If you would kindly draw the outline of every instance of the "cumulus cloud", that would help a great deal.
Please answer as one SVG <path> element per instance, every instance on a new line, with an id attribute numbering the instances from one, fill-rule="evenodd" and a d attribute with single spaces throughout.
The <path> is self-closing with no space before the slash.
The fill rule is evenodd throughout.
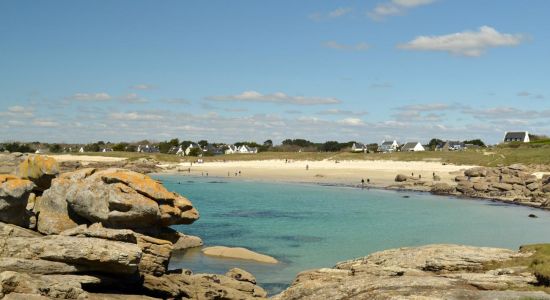
<path id="1" fill-rule="evenodd" d="M 8 107 L 5 111 L 0 111 L 0 115 L 1 117 L 22 118 L 26 118 L 33 117 L 34 115 L 34 109 L 31 107 L 26 107 L 18 105 L 14 105 L 16 106 L 12 106 Z"/>
<path id="2" fill-rule="evenodd" d="M 76 93 L 69 97 L 68 98 L 69 100 L 82 101 L 99 101 L 99 102 L 103 101 L 107 101 L 112 99 L 111 95 L 108 95 L 110 94 L 103 92 L 99 92 L 101 93 Z"/>
<path id="3" fill-rule="evenodd" d="M 229 102 L 247 102 L 270 103 L 292 104 L 297 105 L 312 105 L 335 104 L 341 103 L 340 99 L 329 97 L 315 97 L 295 96 L 291 96 L 281 92 L 278 92 L 270 94 L 262 94 L 256 91 L 246 91 L 238 95 L 216 96 L 207 97 L 204 99 L 210 101 Z"/>
<path id="4" fill-rule="evenodd" d="M 353 12 L 353 9 L 349 7 L 339 7 L 327 13 L 316 12 L 310 15 L 309 14 L 309 18 L 316 21 L 320 21 L 324 20 L 333 19 L 339 18 L 347 15 Z"/>
<path id="5" fill-rule="evenodd" d="M 333 109 L 329 109 L 318 112 L 317 114 L 322 115 L 345 115 L 356 116 L 360 116 L 368 114 L 368 112 L 364 111 L 353 111 L 349 110 Z"/>
<path id="6" fill-rule="evenodd" d="M 398 48 L 406 50 L 427 51 L 440 51 L 447 52 L 453 55 L 472 57 L 478 57 L 485 53 L 487 49 L 497 47 L 516 46 L 525 40 L 525 36 L 518 34 L 513 34 L 501 33 L 489 26 L 482 26 L 476 31 L 465 31 L 451 34 L 436 36 L 419 36 L 407 43 L 398 45 Z"/>
<path id="7" fill-rule="evenodd" d="M 169 99 L 164 99 L 163 101 L 167 103 L 174 104 L 190 104 L 191 102 L 190 100 L 182 98 L 171 98 Z"/>
<path id="8" fill-rule="evenodd" d="M 32 121 L 32 124 L 39 127 L 57 127 L 61 125 L 56 121 L 48 119 L 36 119 Z"/>
<path id="9" fill-rule="evenodd" d="M 404 15 L 407 11 L 413 8 L 426 5 L 431 4 L 437 0 L 393 0 L 379 4 L 372 10 L 367 13 L 372 19 L 376 20 L 380 20 L 386 18 L 384 17 L 393 16 Z"/>
<path id="10" fill-rule="evenodd" d="M 109 116 L 111 120 L 126 121 L 152 121 L 161 120 L 164 118 L 163 114 L 150 112 L 144 112 L 146 113 L 138 112 L 114 112 L 116 113 L 111 113 Z"/>
<path id="11" fill-rule="evenodd" d="M 363 42 L 353 45 L 348 45 L 339 43 L 335 41 L 331 40 L 332 41 L 327 41 L 323 43 L 323 46 L 327 48 L 339 50 L 354 51 L 365 51 L 369 49 L 370 47 L 367 43 Z"/>
<path id="12" fill-rule="evenodd" d="M 533 93 L 526 91 L 522 91 L 516 94 L 518 95 L 516 96 L 521 97 L 527 97 L 535 99 L 545 99 L 544 95 L 540 94 Z"/>
<path id="13" fill-rule="evenodd" d="M 427 103 L 423 104 L 414 104 L 396 107 L 395 109 L 405 111 L 435 111 L 446 110 L 451 109 L 456 107 L 456 105 L 452 105 L 444 103 Z"/>
<path id="14" fill-rule="evenodd" d="M 156 87 L 156 86 L 149 84 L 138 84 L 131 86 L 132 89 L 139 90 L 148 90 L 155 89 Z"/>
<path id="15" fill-rule="evenodd" d="M 139 96 L 138 94 L 134 93 L 130 93 L 119 97 L 119 99 L 121 102 L 130 103 L 144 103 L 148 102 L 148 100 Z"/>
<path id="16" fill-rule="evenodd" d="M 336 121 L 339 124 L 349 126 L 362 126 L 366 124 L 361 119 L 357 118 L 356 118 L 347 118 Z"/>

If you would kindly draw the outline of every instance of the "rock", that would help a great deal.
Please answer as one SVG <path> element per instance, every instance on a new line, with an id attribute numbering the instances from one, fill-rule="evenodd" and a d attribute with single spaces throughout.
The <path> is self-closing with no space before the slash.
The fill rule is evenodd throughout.
<path id="1" fill-rule="evenodd" d="M 52 180 L 55 176 L 59 174 L 59 167 L 55 159 L 50 157 L 38 155 L 34 155 L 26 158 L 18 167 L 16 172 L 18 176 L 24 179 L 28 179 L 35 183 L 37 191 L 43 191 L 49 188 Z"/>
<path id="2" fill-rule="evenodd" d="M 30 222 L 31 213 L 26 209 L 31 192 L 35 188 L 35 184 L 33 182 L 10 175 L 0 175 L 0 221 L 9 223 L 21 226 L 28 227 Z"/>
<path id="3" fill-rule="evenodd" d="M 239 247 L 232 248 L 223 246 L 214 246 L 212 247 L 208 247 L 201 250 L 203 254 L 210 256 L 224 257 L 238 259 L 251 260 L 266 263 L 275 264 L 279 262 L 275 258 L 265 255 L 257 253 L 245 248 Z"/>
<path id="4" fill-rule="evenodd" d="M 531 218 L 537 218 L 539 217 L 534 214 L 529 214 L 528 217 Z"/>
<path id="5" fill-rule="evenodd" d="M 473 188 L 474 184 L 471 182 L 465 181 L 467 182 L 458 182 L 460 183 L 456 186 L 456 190 L 464 194 L 470 194 L 474 193 L 474 189 Z"/>
<path id="6" fill-rule="evenodd" d="M 55 236 L 35 237 L 9 237 L 4 239 L 0 252 L 0 257 L 17 258 L 29 260 L 43 260 L 62 263 L 69 264 L 83 271 L 92 271 L 116 274 L 135 274 L 138 270 L 138 266 L 142 255 L 142 251 L 137 245 L 94 238 L 84 238 L 53 235 Z"/>
<path id="7" fill-rule="evenodd" d="M 437 183 L 433 185 L 430 191 L 434 194 L 440 194 L 445 195 L 454 192 L 455 188 L 446 183 Z"/>
<path id="8" fill-rule="evenodd" d="M 480 192 L 484 192 L 488 190 L 489 189 L 489 185 L 487 183 L 481 182 L 477 182 L 473 184 L 473 189 L 476 191 Z"/>
<path id="9" fill-rule="evenodd" d="M 203 245 L 203 240 L 199 237 L 190 235 L 186 235 L 180 232 L 179 237 L 175 243 L 173 244 L 174 250 L 184 250 L 190 248 L 199 247 Z"/>
<path id="10" fill-rule="evenodd" d="M 232 278 L 222 275 L 200 274 L 195 275 L 175 274 L 168 274 L 158 277 L 149 275 L 145 275 L 143 285 L 149 294 L 159 297 L 166 298 L 217 299 L 263 299 L 268 295 L 263 289 L 248 282 L 238 281 Z"/>
<path id="11" fill-rule="evenodd" d="M 0 174 L 15 174 L 17 167 L 25 157 L 24 157 L 22 153 L 0 153 Z"/>
<path id="12" fill-rule="evenodd" d="M 398 182 L 402 182 L 407 181 L 408 177 L 408 176 L 402 174 L 398 174 L 395 178 L 395 181 Z"/>
<path id="13" fill-rule="evenodd" d="M 173 250 L 175 251 L 184 250 L 190 248 L 202 246 L 203 242 L 201 238 L 196 236 L 188 235 L 185 234 L 168 227 L 155 228 L 140 228 L 136 229 L 142 234 L 164 240 L 169 241 L 173 244 Z"/>
<path id="14" fill-rule="evenodd" d="M 528 183 L 526 187 L 531 191 L 535 191 L 535 190 L 539 189 L 539 184 L 537 182 L 533 182 L 529 184 Z"/>
<path id="15" fill-rule="evenodd" d="M 165 273 L 166 273 L 173 248 L 171 242 L 164 240 L 158 239 L 144 235 L 137 234 L 137 244 L 140 248 L 142 252 L 142 256 L 139 265 L 139 272 L 143 274 L 151 274 L 156 276 L 160 276 Z"/>
<path id="16" fill-rule="evenodd" d="M 455 179 L 456 182 L 467 181 L 468 181 L 468 177 L 467 176 L 463 176 L 459 175 L 460 176 L 456 176 Z"/>
<path id="17" fill-rule="evenodd" d="M 64 174 L 52 182 L 52 187 L 44 193 L 39 207 L 38 225 L 39 231 L 49 234 L 57 234 L 62 231 L 84 223 L 102 223 L 103 226 L 111 228 L 127 228 L 131 229 L 173 225 L 178 224 L 190 224 L 200 217 L 190 201 L 179 195 L 169 192 L 159 183 L 144 175 L 129 171 L 114 169 L 99 171 L 92 169 L 84 169 L 74 172 Z"/>
<path id="18" fill-rule="evenodd" d="M 468 169 L 464 171 L 465 176 L 474 177 L 485 177 L 487 174 L 487 169 L 483 167 L 478 167 L 474 168 Z"/>
<path id="19" fill-rule="evenodd" d="M 536 279 L 531 273 L 511 270 L 485 270 L 485 263 L 505 261 L 512 258 L 530 255 L 504 249 L 471 247 L 454 245 L 430 245 L 421 247 L 393 249 L 374 253 L 366 257 L 347 261 L 338 264 L 332 269 L 325 268 L 300 273 L 289 288 L 271 299 L 277 300 L 298 299 L 516 299 L 535 295 L 550 298 L 546 294 L 518 291 L 501 291 L 500 289 L 513 287 L 521 290 L 530 288 Z M 487 291 L 492 288 L 500 291 Z"/>
<path id="20" fill-rule="evenodd" d="M 75 216 L 74 213 L 69 214 L 69 208 L 65 197 L 67 190 L 71 183 L 70 181 L 64 178 L 53 179 L 51 188 L 45 191 L 40 199 L 36 202 L 34 211 L 38 213 L 37 226 L 38 231 L 44 234 L 58 234 L 65 230 L 77 227 L 78 225 L 77 221 L 84 223 L 82 219 L 75 220 Z"/>
<path id="21" fill-rule="evenodd" d="M 5 271 L 0 274 L 0 298 L 6 295 L 13 294 L 26 294 L 35 295 L 58 299 L 79 299 L 84 298 L 88 295 L 82 288 L 82 284 L 95 284 L 101 282 L 98 278 L 91 276 L 61 275 L 33 275 L 9 271 Z"/>
<path id="22" fill-rule="evenodd" d="M 0 222 L 0 238 L 15 237 L 38 237 L 42 236 L 42 235 L 34 231 L 11 224 L 8 224 Z"/>
<path id="23" fill-rule="evenodd" d="M 542 187 L 542 191 L 545 193 L 550 193 L 550 184 L 547 184 Z"/>
<path id="24" fill-rule="evenodd" d="M 523 185 L 524 183 L 524 181 L 517 177 L 505 176 L 504 176 L 502 180 L 502 182 L 509 184 L 518 184 Z"/>
<path id="25" fill-rule="evenodd" d="M 249 282 L 253 284 L 256 284 L 256 278 L 250 273 L 244 270 L 237 268 L 231 268 L 225 275 L 238 281 L 242 281 Z"/>
<path id="26" fill-rule="evenodd" d="M 84 224 L 61 232 L 60 235 L 68 236 L 89 237 L 93 237 L 108 240 L 118 241 L 137 244 L 136 234 L 132 230 L 122 229 L 113 229 L 105 228 L 99 223 L 95 223 L 89 226 Z"/>
<path id="27" fill-rule="evenodd" d="M 513 164 L 507 167 L 510 168 L 508 169 L 519 171 L 526 171 L 528 169 L 525 165 L 521 164 Z"/>
<path id="28" fill-rule="evenodd" d="M 500 190 L 505 191 L 509 191 L 513 189 L 513 186 L 511 184 L 503 183 L 493 183 L 492 186 L 493 187 Z"/>

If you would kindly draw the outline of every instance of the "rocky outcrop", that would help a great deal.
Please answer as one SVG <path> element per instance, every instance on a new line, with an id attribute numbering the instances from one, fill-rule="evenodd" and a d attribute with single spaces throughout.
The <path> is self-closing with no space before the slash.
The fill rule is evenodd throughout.
<path id="1" fill-rule="evenodd" d="M 26 208 L 30 198 L 35 196 L 31 192 L 35 187 L 34 183 L 28 180 L 22 179 L 12 175 L 4 175 L 0 174 L 0 221 L 18 225 L 21 226 L 28 227 L 31 222 L 32 215 Z"/>
<path id="2" fill-rule="evenodd" d="M 17 167 L 27 156 L 27 154 L 17 153 L 19 152 L 15 152 L 13 153 L 0 153 L 0 174 L 15 174 Z"/>
<path id="3" fill-rule="evenodd" d="M 24 179 L 28 179 L 35 183 L 37 191 L 43 191 L 49 188 L 52 180 L 54 178 L 59 174 L 59 168 L 58 164 L 55 159 L 47 156 L 36 155 L 32 155 L 23 160 L 16 170 L 16 174 L 20 177 Z"/>
<path id="4" fill-rule="evenodd" d="M 144 175 L 129 171 L 117 169 L 111 169 L 99 171 L 94 169 L 84 169 L 64 174 L 53 181 L 50 189 L 45 192 L 37 205 L 38 217 L 38 231 L 48 234 L 59 233 L 67 229 L 75 227 L 79 224 L 100 222 L 106 227 L 115 228 L 135 228 L 162 227 L 177 224 L 190 224 L 199 218 L 198 213 L 189 200 L 179 195 L 169 192 L 159 183 Z"/>
<path id="5" fill-rule="evenodd" d="M 520 164 L 516 164 L 506 167 L 478 167 L 465 170 L 463 174 L 455 177 L 456 186 L 451 188 L 440 184 L 434 184 L 431 189 L 432 193 L 446 195 L 454 195 L 498 200 L 536 207 L 546 208 L 550 208 L 550 183 L 545 178 L 539 179 L 534 175 L 529 172 L 529 168 Z"/>
<path id="6" fill-rule="evenodd" d="M 507 268 L 491 270 L 486 270 L 486 264 L 497 261 L 506 261 L 511 259 L 531 255 L 527 253 L 521 253 L 504 249 L 472 247 L 453 245 L 430 245 L 425 247 L 393 249 L 375 253 L 363 258 L 343 262 L 330 269 L 326 268 L 300 273 L 290 287 L 273 298 L 278 300 L 287 299 L 518 299 L 523 298 L 550 299 L 550 295 L 543 292 L 521 291 L 532 287 L 538 282 L 533 274 L 521 268 Z"/>
<path id="7" fill-rule="evenodd" d="M 266 297 L 265 291 L 256 285 L 255 277 L 243 270 L 232 270 L 228 275 L 194 274 L 189 271 L 167 271 L 173 248 L 187 248 L 203 244 L 200 238 L 185 235 L 167 227 L 176 224 L 189 224 L 199 218 L 198 213 L 189 200 L 177 194 L 169 192 L 158 182 L 144 175 L 121 169 L 98 170 L 93 168 L 81 168 L 73 172 L 54 175 L 55 162 L 33 155 L 22 163 L 19 173 L 29 179 L 23 179 L 14 175 L 0 175 L 0 222 L 0 260 L 0 298 L 11 299 L 154 299 L 149 297 L 197 299 L 257 299 Z M 32 219 L 38 226 L 32 226 Z M 122 294 L 112 294 L 113 290 Z"/>

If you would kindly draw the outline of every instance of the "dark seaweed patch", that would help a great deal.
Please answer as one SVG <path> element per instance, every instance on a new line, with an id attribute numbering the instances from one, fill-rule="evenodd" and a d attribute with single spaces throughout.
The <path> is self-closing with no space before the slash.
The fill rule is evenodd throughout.
<path id="1" fill-rule="evenodd" d="M 302 243 L 313 243 L 320 242 L 324 240 L 324 238 L 316 236 L 300 235 L 285 235 L 283 236 L 277 236 L 273 238 L 275 239 L 282 240 L 291 242 Z"/>

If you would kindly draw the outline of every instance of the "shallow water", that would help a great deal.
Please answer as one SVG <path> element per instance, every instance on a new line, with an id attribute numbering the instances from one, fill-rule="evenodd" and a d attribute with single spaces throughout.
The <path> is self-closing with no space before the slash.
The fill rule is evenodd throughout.
<path id="1" fill-rule="evenodd" d="M 202 218 L 192 225 L 173 226 L 179 231 L 201 237 L 207 245 L 241 246 L 276 257 L 282 263 L 273 265 L 234 260 L 204 257 L 198 249 L 173 255 L 170 268 L 190 268 L 195 272 L 224 273 L 231 267 L 240 267 L 254 274 L 261 285 L 271 293 L 275 293 L 286 287 L 300 271 L 322 267 L 330 267 L 340 261 L 368 255 L 373 252 L 390 248 L 438 243 L 452 243 L 517 249 L 521 244 L 550 242 L 550 212 L 495 202 L 436 196 L 425 193 L 401 192 L 299 184 L 271 183 L 218 178 L 192 177 L 177 175 L 157 175 L 167 188 L 188 197 L 199 211 Z M 528 218 L 531 213 L 535 214 L 540 218 Z"/>

